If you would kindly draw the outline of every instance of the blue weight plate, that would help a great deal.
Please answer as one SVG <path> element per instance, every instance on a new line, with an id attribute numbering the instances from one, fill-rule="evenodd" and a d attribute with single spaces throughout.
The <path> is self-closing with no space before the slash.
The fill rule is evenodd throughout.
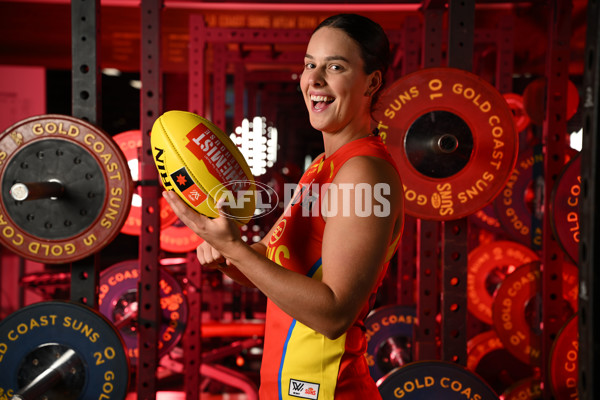
<path id="1" fill-rule="evenodd" d="M 382 378 L 378 384 L 379 391 L 383 399 L 428 400 L 436 399 L 453 400 L 499 400 L 498 396 L 490 386 L 476 374 L 459 365 L 442 361 L 419 361 L 397 368 Z"/>
<path id="2" fill-rule="evenodd" d="M 369 367 L 371 377 L 376 381 L 395 368 L 403 365 L 412 361 L 412 347 L 413 327 L 415 320 L 416 311 L 414 306 L 392 305 L 382 307 L 374 310 L 369 314 L 365 321 L 366 334 L 367 340 L 367 351 L 366 356 Z"/>
<path id="3" fill-rule="evenodd" d="M 10 398 L 30 382 L 23 380 L 22 376 L 32 376 L 30 370 L 41 363 L 48 351 L 70 349 L 74 351 L 80 365 L 71 372 L 77 376 L 72 387 L 63 383 L 60 392 L 49 389 L 46 393 L 48 400 L 83 399 L 124 399 L 129 385 L 129 364 L 122 339 L 111 323 L 101 314 L 86 306 L 64 301 L 49 301 L 29 305 L 3 319 L 0 324 L 0 398 Z"/>

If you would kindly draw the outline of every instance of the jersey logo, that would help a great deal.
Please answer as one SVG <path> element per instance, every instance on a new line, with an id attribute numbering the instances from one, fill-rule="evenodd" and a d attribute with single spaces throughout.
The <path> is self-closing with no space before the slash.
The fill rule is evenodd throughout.
<path id="1" fill-rule="evenodd" d="M 292 379 L 290 379 L 290 382 L 288 395 L 301 398 L 308 399 L 317 399 L 320 385 L 319 384 L 303 381 Z"/>

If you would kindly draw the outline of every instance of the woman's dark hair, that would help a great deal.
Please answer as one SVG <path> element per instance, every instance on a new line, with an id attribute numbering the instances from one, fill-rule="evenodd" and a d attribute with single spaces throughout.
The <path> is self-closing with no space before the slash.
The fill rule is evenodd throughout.
<path id="1" fill-rule="evenodd" d="M 391 62 L 391 56 L 389 40 L 383 29 L 379 24 L 368 18 L 357 14 L 339 14 L 327 18 L 318 25 L 313 33 L 324 27 L 336 28 L 342 30 L 358 44 L 361 51 L 361 55 L 364 62 L 364 70 L 367 75 L 379 69 L 382 74 L 382 84 L 380 88 L 384 87 L 386 75 Z M 376 105 L 381 90 L 373 94 L 372 105 Z"/>

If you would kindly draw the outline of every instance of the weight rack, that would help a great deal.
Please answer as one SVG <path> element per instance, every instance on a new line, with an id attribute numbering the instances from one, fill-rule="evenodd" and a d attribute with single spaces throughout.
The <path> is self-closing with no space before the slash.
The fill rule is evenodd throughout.
<path id="1" fill-rule="evenodd" d="M 398 288 L 403 288 L 401 276 L 416 274 L 418 278 L 417 293 L 420 324 L 415 333 L 418 359 L 434 359 L 438 357 L 433 335 L 435 322 L 429 316 L 436 315 L 436 298 L 443 293 L 441 343 L 441 359 L 464 364 L 466 357 L 466 337 L 455 332 L 466 332 L 466 287 L 451 282 L 466 283 L 466 266 L 468 243 L 466 219 L 441 223 L 422 220 L 410 221 L 406 224 L 407 232 L 417 232 L 414 248 L 408 237 L 399 258 Z M 579 396 L 593 400 L 595 391 L 595 372 L 593 362 L 597 355 L 597 337 L 593 315 L 597 300 L 593 270 L 595 255 L 596 221 L 595 214 L 598 119 L 598 33 L 597 24 L 600 17 L 596 2 L 589 2 L 583 104 L 584 142 L 582 153 L 582 197 L 581 220 L 590 222 L 582 225 L 579 269 L 580 273 L 579 324 L 581 348 L 590 349 L 579 354 L 580 376 Z M 208 28 L 200 15 L 193 15 L 190 20 L 190 65 L 189 102 L 191 111 L 207 110 L 221 127 L 226 125 L 225 100 L 227 65 L 234 63 L 238 69 L 244 61 L 228 53 L 224 44 L 232 38 L 220 36 L 224 32 Z M 101 120 L 97 37 L 101 8 L 98 0 L 94 4 L 74 1 L 72 5 L 73 67 L 73 115 L 99 125 Z M 421 5 L 423 20 L 423 43 L 422 66 L 427 67 L 442 66 L 442 49 L 445 39 L 443 32 L 430 28 L 442 26 L 440 22 L 447 12 L 449 21 L 447 65 L 466 70 L 472 70 L 473 42 L 481 38 L 473 25 L 475 2 L 447 2 L 426 1 Z M 140 347 L 153 348 L 150 344 L 156 342 L 158 258 L 158 215 L 150 211 L 158 209 L 158 186 L 146 134 L 141 159 L 143 207 L 145 211 L 139 251 L 143 271 L 140 286 L 141 303 L 146 304 L 142 318 L 145 322 L 140 331 Z M 149 132 L 152 122 L 161 111 L 162 86 L 160 61 L 161 57 L 160 15 L 169 2 L 143 0 L 140 8 L 142 40 L 141 72 L 143 85 L 141 125 L 143 132 Z M 549 5 L 548 24 L 552 29 L 548 33 L 548 54 L 546 75 L 549 93 L 565 93 L 568 75 L 568 38 L 570 34 L 570 1 L 559 1 Z M 550 347 L 560 328 L 552 314 L 556 310 L 562 265 L 558 261 L 558 245 L 552 237 L 548 212 L 541 221 L 544 274 L 543 289 L 543 355 L 549 354 Z M 555 180 L 562 168 L 564 144 L 560 138 L 567 125 L 564 116 L 566 96 L 548 96 L 543 130 L 545 161 L 543 175 Z M 73 263 L 72 279 L 85 279 L 71 282 L 71 296 L 94 308 L 97 286 L 96 257 Z M 500 51 L 496 69 L 497 87 L 501 92 L 511 91 L 511 42 L 500 39 L 512 38 L 510 21 L 502 20 L 496 33 Z M 156 369 L 157 355 L 149 350 L 139 362 L 150 372 L 138 374 L 138 396 L 153 399 L 156 389 L 152 371 Z M 405 45 L 419 39 L 415 20 L 405 23 L 405 29 L 391 36 L 395 42 L 401 41 Z M 213 48 L 214 71 L 219 71 L 208 84 L 204 78 L 205 50 L 209 43 Z M 441 244 L 442 293 L 434 274 L 427 268 L 435 262 L 439 240 Z M 190 365 L 202 363 L 200 347 L 185 346 Z M 419 68 L 415 58 L 406 58 L 413 61 L 403 63 L 403 75 Z M 545 185 L 543 208 L 548 210 L 552 185 Z M 191 373 L 185 386 L 198 388 L 198 375 Z M 239 71 L 236 75 L 237 92 L 253 78 L 243 80 Z M 305 44 L 308 31 L 301 31 L 291 40 Z M 236 102 L 236 121 L 240 119 L 244 107 Z M 274 40 L 276 32 L 267 30 L 266 42 Z M 199 288 L 199 269 L 191 273 Z M 211 109 L 208 105 L 206 93 L 213 93 Z M 187 392 L 188 398 L 196 398 L 197 392 Z M 418 256 L 414 262 L 411 253 L 415 248 Z M 408 295 L 399 289 L 398 298 Z M 544 398 L 551 398 L 551 394 L 544 392 Z M 193 302 L 199 307 L 200 297 Z M 242 97 L 236 93 L 236 101 Z"/>

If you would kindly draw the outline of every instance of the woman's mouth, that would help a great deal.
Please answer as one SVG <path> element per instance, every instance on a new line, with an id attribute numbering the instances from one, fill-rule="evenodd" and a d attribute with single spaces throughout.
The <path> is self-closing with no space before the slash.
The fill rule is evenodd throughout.
<path id="1" fill-rule="evenodd" d="M 313 110 L 317 111 L 321 111 L 327 108 L 335 99 L 335 98 L 327 96 L 317 95 L 311 95 L 310 98 L 312 105 Z"/>

